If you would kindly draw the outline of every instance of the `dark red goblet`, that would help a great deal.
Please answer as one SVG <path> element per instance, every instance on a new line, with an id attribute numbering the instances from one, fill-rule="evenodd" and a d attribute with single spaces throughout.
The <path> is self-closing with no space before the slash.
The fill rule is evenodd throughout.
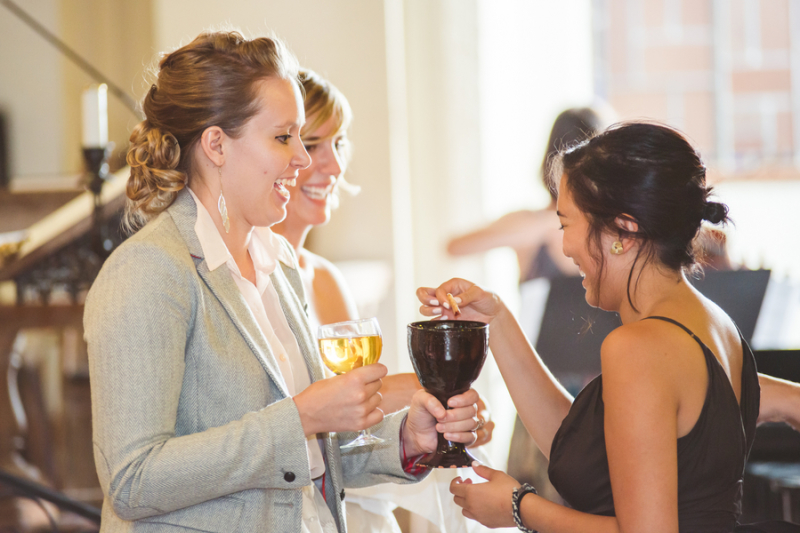
<path id="1" fill-rule="evenodd" d="M 478 376 L 486 358 L 488 346 L 488 324 L 474 321 L 434 320 L 408 324 L 408 347 L 416 374 L 423 387 L 447 408 L 447 401 L 450 397 L 466 392 Z M 469 467 L 475 459 L 469 454 L 464 444 L 447 441 L 440 432 L 436 452 L 424 455 L 416 464 L 429 468 L 444 468 Z"/>

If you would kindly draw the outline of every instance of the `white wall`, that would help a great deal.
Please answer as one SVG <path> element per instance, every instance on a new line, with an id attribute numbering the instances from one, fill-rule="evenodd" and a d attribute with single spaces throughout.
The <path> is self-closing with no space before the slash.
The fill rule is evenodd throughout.
<path id="1" fill-rule="evenodd" d="M 51 174 L 57 174 L 63 172 L 64 142 L 62 134 L 63 113 L 61 60 L 59 53 L 14 15 L 4 7 L 0 6 L 0 103 L 0 110 L 6 114 L 9 139 L 10 173 L 11 177 Z M 29 0 L 23 4 L 27 11 L 49 29 L 57 30 L 59 26 L 59 0 Z"/>
<path id="2" fill-rule="evenodd" d="M 524 0 L 481 0 L 480 4 L 481 124 L 480 136 L 483 153 L 482 192 L 484 212 L 489 220 L 513 210 L 545 207 L 551 199 L 540 180 L 540 167 L 553 121 L 560 112 L 569 107 L 589 105 L 593 102 L 591 0 L 564 0 L 557 2 L 531 2 Z M 509 266 L 490 272 L 491 281 L 510 298 L 515 296 L 518 273 L 511 275 L 507 268 L 517 269 L 513 256 L 499 252 L 492 263 Z"/>
<path id="3" fill-rule="evenodd" d="M 478 0 L 478 44 L 480 129 L 473 133 L 480 138 L 480 187 L 471 194 L 480 201 L 460 231 L 482 225 L 505 213 L 520 209 L 536 209 L 546 206 L 550 198 L 540 179 L 540 167 L 552 123 L 556 116 L 567 107 L 589 105 L 593 101 L 591 0 L 562 0 L 558 2 L 533 2 L 525 0 Z M 495 464 L 504 469 L 513 425 L 513 406 L 494 362 L 490 361 L 485 367 L 478 384 L 489 398 L 496 418 L 495 440 L 489 446 Z M 519 303 L 518 285 L 519 269 L 515 255 L 510 249 L 497 249 L 482 257 L 483 275 L 478 281 L 500 294 L 513 310 Z M 466 269 L 471 259 L 456 262 L 456 273 Z"/>
<path id="4" fill-rule="evenodd" d="M 479 90 L 478 13 L 476 0 L 405 0 L 405 21 L 411 190 L 414 285 L 434 287 L 456 275 L 470 279 L 480 278 L 483 272 L 479 261 L 456 261 L 446 254 L 447 239 L 482 218 L 481 189 L 480 100 Z"/>
<path id="5" fill-rule="evenodd" d="M 95 81 L 4 6 L 0 6 L 0 110 L 8 112 L 12 189 L 31 189 L 47 187 L 74 187 L 84 167 L 81 143 L 81 92 Z M 150 0 L 140 0 L 135 3 L 124 0 L 30 0 L 16 3 L 49 31 L 66 43 L 71 49 L 136 99 L 143 94 L 142 73 L 151 55 Z M 130 131 L 140 118 L 109 92 L 108 107 L 109 140 L 115 142 L 117 148 L 111 161 L 112 171 L 123 165 Z"/>

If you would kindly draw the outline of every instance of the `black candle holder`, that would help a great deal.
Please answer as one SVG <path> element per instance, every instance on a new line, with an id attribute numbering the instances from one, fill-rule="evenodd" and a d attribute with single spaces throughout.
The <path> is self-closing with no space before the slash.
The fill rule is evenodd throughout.
<path id="1" fill-rule="evenodd" d="M 84 187 L 92 193 L 94 198 L 94 205 L 91 230 L 92 238 L 92 249 L 99 257 L 104 258 L 110 254 L 110 247 L 105 246 L 106 239 L 103 231 L 102 216 L 102 202 L 101 197 L 102 189 L 109 175 L 109 167 L 108 160 L 114 148 L 114 144 L 110 143 L 105 147 L 82 148 L 86 167 L 86 176 L 84 180 Z"/>

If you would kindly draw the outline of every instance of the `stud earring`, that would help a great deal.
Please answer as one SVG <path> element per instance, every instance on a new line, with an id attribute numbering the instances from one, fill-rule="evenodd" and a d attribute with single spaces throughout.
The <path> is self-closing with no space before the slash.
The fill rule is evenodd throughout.
<path id="1" fill-rule="evenodd" d="M 222 183 L 222 176 L 221 167 L 218 167 L 218 171 L 220 180 L 220 194 L 218 200 L 218 209 L 222 219 L 223 226 L 225 230 L 226 234 L 230 232 L 230 223 L 227 210 L 225 199 L 223 194 Z"/>
<path id="2" fill-rule="evenodd" d="M 614 241 L 612 244 L 611 249 L 611 253 L 615 255 L 619 255 L 623 253 L 623 246 L 621 242 L 619 241 Z"/>

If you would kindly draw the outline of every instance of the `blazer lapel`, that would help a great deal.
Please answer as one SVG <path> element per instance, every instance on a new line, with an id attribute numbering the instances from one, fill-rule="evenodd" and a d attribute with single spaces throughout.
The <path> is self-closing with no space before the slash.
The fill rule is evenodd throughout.
<path id="1" fill-rule="evenodd" d="M 198 274 L 221 305 L 270 378 L 286 398 L 290 396 L 284 380 L 266 339 L 229 272 L 226 266 L 210 271 L 203 257 L 202 248 L 193 227 L 197 218 L 197 208 L 194 200 L 188 192 L 184 190 L 179 192 L 175 201 L 168 210 L 173 219 L 195 262 Z"/>
<path id="2" fill-rule="evenodd" d="M 322 362 L 318 354 L 317 343 L 314 335 L 311 331 L 304 309 L 297 294 L 284 273 L 297 275 L 296 271 L 279 262 L 279 266 L 270 276 L 272 282 L 279 297 L 281 307 L 311 373 L 312 382 L 325 378 L 322 366 Z"/>
<path id="3" fill-rule="evenodd" d="M 221 267 L 213 271 L 209 271 L 207 266 L 203 260 L 197 265 L 199 274 L 225 310 L 233 323 L 241 334 L 272 380 L 286 397 L 290 396 L 284 380 L 267 341 L 256 320 L 228 271 L 227 267 Z"/>

